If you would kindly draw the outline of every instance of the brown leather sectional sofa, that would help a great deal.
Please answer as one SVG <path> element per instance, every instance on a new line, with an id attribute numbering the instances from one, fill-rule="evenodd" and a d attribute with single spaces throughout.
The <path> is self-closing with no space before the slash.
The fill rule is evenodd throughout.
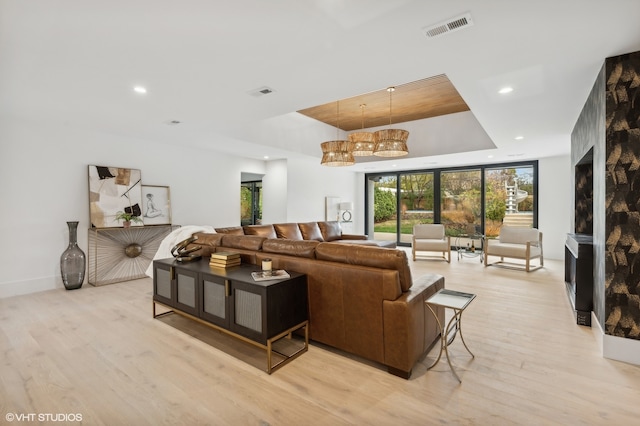
<path id="1" fill-rule="evenodd" d="M 305 240 L 335 242 L 347 244 L 370 245 L 389 248 L 396 248 L 396 241 L 369 240 L 366 235 L 343 234 L 339 221 L 322 221 L 320 222 L 296 223 L 268 224 L 262 225 L 252 225 L 222 228 L 215 228 L 216 232 L 237 235 L 255 235 L 273 239 L 277 238 L 293 240 Z"/>
<path id="2" fill-rule="evenodd" d="M 430 273 L 413 281 L 405 251 L 344 242 L 359 240 L 331 239 L 331 235 L 323 231 L 323 226 L 336 227 L 330 222 L 311 222 L 297 228 L 306 239 L 285 238 L 298 235 L 292 226 L 272 226 L 277 235 L 259 233 L 270 227 L 252 228 L 253 234 L 239 233 L 238 228 L 220 228 L 218 234 L 196 233 L 197 240 L 193 243 L 205 257 L 216 251 L 235 251 L 240 253 L 244 263 L 259 264 L 265 258 L 272 258 L 273 268 L 296 271 L 307 274 L 310 323 L 310 339 L 385 365 L 390 373 L 408 379 L 414 366 L 438 340 L 439 332 L 436 320 L 425 304 L 425 300 L 444 286 L 444 277 Z M 444 309 L 437 311 L 440 321 L 444 322 Z"/>

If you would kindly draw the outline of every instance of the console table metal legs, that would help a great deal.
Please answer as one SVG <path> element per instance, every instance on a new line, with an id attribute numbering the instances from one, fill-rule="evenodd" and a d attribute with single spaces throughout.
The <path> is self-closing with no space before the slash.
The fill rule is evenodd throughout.
<path id="1" fill-rule="evenodd" d="M 309 333 L 308 320 L 294 326 L 268 339 L 265 345 L 250 339 L 189 314 L 175 309 L 157 301 L 153 301 L 153 317 L 155 318 L 172 313 L 180 315 L 210 327 L 243 341 L 258 347 L 266 351 L 267 357 L 267 365 L 266 372 L 270 374 L 299 356 L 308 351 L 309 343 Z M 304 327 L 304 345 L 290 355 L 279 352 L 273 348 L 273 344 L 277 341 L 284 338 L 291 338 L 292 333 Z M 157 313 L 156 304 L 170 309 L 168 312 Z M 273 353 L 280 355 L 284 358 L 280 362 L 273 363 Z"/>

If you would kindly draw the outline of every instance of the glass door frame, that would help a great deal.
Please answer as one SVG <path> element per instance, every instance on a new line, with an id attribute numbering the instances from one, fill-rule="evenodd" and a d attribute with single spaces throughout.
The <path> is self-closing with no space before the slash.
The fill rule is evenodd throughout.
<path id="1" fill-rule="evenodd" d="M 533 171 L 533 227 L 538 228 L 538 204 L 539 200 L 538 189 L 538 160 L 507 163 L 496 163 L 476 165 L 459 166 L 443 168 L 409 170 L 371 173 L 366 173 L 364 177 L 365 234 L 372 236 L 374 231 L 370 225 L 374 199 L 372 199 L 373 187 L 370 183 L 374 182 L 376 178 L 395 176 L 396 180 L 396 193 L 401 194 L 401 175 L 428 173 L 434 173 L 434 223 L 441 223 L 441 172 L 449 172 L 479 170 L 481 174 L 481 234 L 485 231 L 486 208 L 485 203 L 485 175 L 487 169 L 532 167 Z M 396 245 L 401 246 L 411 246 L 401 242 L 401 216 L 397 213 L 396 224 Z M 396 201 L 396 212 L 401 212 L 401 197 L 397 196 Z"/>

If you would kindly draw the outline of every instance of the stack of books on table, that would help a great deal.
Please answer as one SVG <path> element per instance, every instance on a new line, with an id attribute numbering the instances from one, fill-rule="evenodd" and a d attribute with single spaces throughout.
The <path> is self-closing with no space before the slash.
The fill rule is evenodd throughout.
<path id="1" fill-rule="evenodd" d="M 225 252 L 220 252 L 212 253 L 210 259 L 210 266 L 221 268 L 225 268 L 240 265 L 241 261 L 240 254 L 235 252 L 223 251 Z"/>

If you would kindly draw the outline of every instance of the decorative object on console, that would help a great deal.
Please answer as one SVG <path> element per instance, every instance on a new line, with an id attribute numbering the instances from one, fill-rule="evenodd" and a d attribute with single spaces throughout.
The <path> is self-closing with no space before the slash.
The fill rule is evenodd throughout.
<path id="1" fill-rule="evenodd" d="M 272 261 L 270 258 L 266 258 L 262 260 L 262 272 L 261 272 L 263 277 L 270 277 L 272 274 Z M 255 280 L 255 275 L 254 278 Z"/>
<path id="2" fill-rule="evenodd" d="M 187 250 L 187 246 L 191 243 L 197 240 L 197 237 L 193 236 L 180 242 L 171 249 L 171 253 L 177 261 L 182 262 L 187 262 L 195 260 L 199 260 L 202 256 L 191 254 L 199 248 L 195 247 L 188 249 Z"/>
<path id="3" fill-rule="evenodd" d="M 284 270 L 263 270 L 261 271 L 251 272 L 252 277 L 256 282 L 272 280 L 285 279 L 291 278 L 288 272 Z"/>
<path id="4" fill-rule="evenodd" d="M 338 205 L 341 212 L 342 210 L 341 218 L 342 222 L 351 222 L 352 220 L 352 213 L 353 207 L 354 207 L 352 202 L 342 202 Z"/>
<path id="5" fill-rule="evenodd" d="M 142 185 L 143 203 L 142 211 L 143 211 L 142 217 L 145 225 L 171 225 L 171 216 L 170 193 L 169 186 Z"/>
<path id="6" fill-rule="evenodd" d="M 142 212 L 141 207 L 142 200 L 141 179 L 141 170 L 134 169 L 88 165 L 89 187 L 90 217 L 91 227 L 100 228 L 118 227 L 116 216 L 117 212 L 121 211 L 136 216 L 141 216 Z"/>
<path id="7" fill-rule="evenodd" d="M 139 226 L 128 228 L 90 228 L 88 238 L 89 242 L 88 255 L 88 281 L 90 285 L 98 286 L 146 277 L 146 270 L 151 264 L 152 259 L 164 239 L 172 230 L 171 226 L 157 225 L 159 226 Z"/>
<path id="8" fill-rule="evenodd" d="M 123 223 L 123 227 L 125 228 L 129 228 L 130 227 L 132 222 L 141 223 L 143 223 L 142 219 L 138 216 L 128 212 L 119 211 L 116 214 L 115 220 L 124 222 Z"/>
<path id="9" fill-rule="evenodd" d="M 60 267 L 63 284 L 67 290 L 79 289 L 82 286 L 84 279 L 86 267 L 85 260 L 86 259 L 85 254 L 79 247 L 77 243 L 77 231 L 78 221 L 67 222 L 69 234 L 69 243 L 67 248 L 62 254 L 60 260 Z"/>
<path id="10" fill-rule="evenodd" d="M 235 252 L 225 251 L 220 252 L 215 252 L 210 255 L 210 261 L 209 265 L 213 267 L 217 267 L 226 268 L 234 266 L 237 266 L 241 264 L 241 258 L 239 253 Z"/>
<path id="11" fill-rule="evenodd" d="M 374 156 L 387 157 L 396 157 L 408 155 L 407 139 L 409 135 L 408 131 L 400 129 L 385 129 L 374 132 L 374 135 L 376 143 L 374 151 Z M 389 126 L 392 126 L 392 94 L 395 90 L 395 87 L 390 87 L 386 90 L 389 92 Z"/>

